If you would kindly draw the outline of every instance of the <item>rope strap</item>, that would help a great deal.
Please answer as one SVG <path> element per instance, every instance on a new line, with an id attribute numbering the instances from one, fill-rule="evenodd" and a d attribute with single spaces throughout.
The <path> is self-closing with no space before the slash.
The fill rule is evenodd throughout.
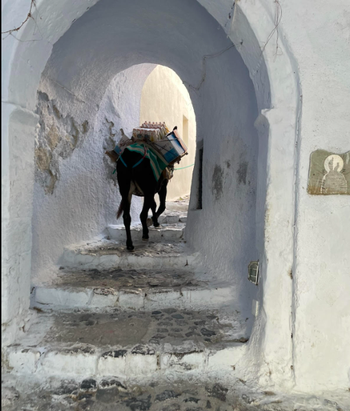
<path id="1" fill-rule="evenodd" d="M 145 158 L 147 154 L 147 149 L 148 148 L 144 147 L 144 154 L 142 158 L 135 164 L 131 167 L 133 168 L 137 167 Z M 127 167 L 127 165 L 124 160 L 123 161 L 122 155 L 120 155 L 118 160 L 121 160 L 122 164 L 126 167 Z M 116 167 L 112 174 L 114 174 L 117 170 L 117 168 Z"/>
<path id="2" fill-rule="evenodd" d="M 175 171 L 178 170 L 184 169 L 194 166 L 194 162 L 193 164 L 183 167 L 179 168 L 174 168 Z"/>

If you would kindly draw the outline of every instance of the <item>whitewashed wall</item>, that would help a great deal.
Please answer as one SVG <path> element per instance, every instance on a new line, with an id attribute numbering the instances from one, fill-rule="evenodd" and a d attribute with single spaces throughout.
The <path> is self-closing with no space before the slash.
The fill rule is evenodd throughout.
<path id="1" fill-rule="evenodd" d="M 330 196 L 311 196 L 306 192 L 309 167 L 309 156 L 314 150 L 322 149 L 337 153 L 343 153 L 350 150 L 350 72 L 350 3 L 346 0 L 338 0 L 331 2 L 311 0 L 306 4 L 299 2 L 292 7 L 289 2 L 282 2 L 284 15 L 293 17 L 283 17 L 283 29 L 288 35 L 291 50 L 298 64 L 302 90 L 301 95 L 303 108 L 300 123 L 300 140 L 297 148 L 298 160 L 296 179 L 297 190 L 295 248 L 295 264 L 293 269 L 294 285 L 294 324 L 295 352 L 294 362 L 297 386 L 301 389 L 348 387 L 350 382 L 350 297 L 350 197 L 338 195 Z"/>

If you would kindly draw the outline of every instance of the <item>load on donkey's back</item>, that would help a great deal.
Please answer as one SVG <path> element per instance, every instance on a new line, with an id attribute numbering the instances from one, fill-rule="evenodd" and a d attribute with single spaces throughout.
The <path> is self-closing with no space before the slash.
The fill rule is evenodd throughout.
<path id="1" fill-rule="evenodd" d="M 119 160 L 123 162 L 122 154 L 125 149 L 142 154 L 144 158 L 149 158 L 154 176 L 157 182 L 163 172 L 163 178 L 170 180 L 173 176 L 174 163 L 179 163 L 184 155 L 188 154 L 187 147 L 179 135 L 176 126 L 170 133 L 165 123 L 157 123 L 145 122 L 139 127 L 133 129 L 132 137 L 130 139 L 121 128 L 121 138 L 113 151 L 106 151 L 106 154 L 115 162 Z M 137 165 L 133 165 L 135 168 Z"/>

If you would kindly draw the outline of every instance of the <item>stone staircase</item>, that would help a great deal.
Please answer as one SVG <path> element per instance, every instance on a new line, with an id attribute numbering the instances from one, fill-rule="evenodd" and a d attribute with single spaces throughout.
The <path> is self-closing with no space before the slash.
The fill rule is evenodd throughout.
<path id="1" fill-rule="evenodd" d="M 161 219 L 162 229 L 150 228 L 150 241 L 142 243 L 139 225 L 132 228 L 135 250 L 131 253 L 125 250 L 125 232 L 122 226 L 110 225 L 106 230 L 106 236 L 102 239 L 65 248 L 55 280 L 48 284 L 33 285 L 31 297 L 31 309 L 35 314 L 29 330 L 14 344 L 7 348 L 6 358 L 9 368 L 17 375 L 63 378 L 68 376 L 76 379 L 116 377 L 120 378 L 159 377 L 218 371 L 230 371 L 244 353 L 248 339 L 246 318 L 241 318 L 240 313 L 229 308 L 232 299 L 229 285 L 205 280 L 205 273 L 200 266 L 200 256 L 189 249 L 184 239 L 186 213 L 170 209 Z"/>

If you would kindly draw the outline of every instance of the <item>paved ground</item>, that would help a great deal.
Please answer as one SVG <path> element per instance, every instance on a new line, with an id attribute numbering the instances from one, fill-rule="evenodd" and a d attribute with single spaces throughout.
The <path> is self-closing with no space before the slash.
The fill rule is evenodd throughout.
<path id="1" fill-rule="evenodd" d="M 19 385 L 15 389 L 15 383 L 7 383 L 2 392 L 2 411 L 84 411 L 180 411 L 304 411 L 309 410 L 320 411 L 348 411 L 349 409 L 346 404 L 342 404 L 331 398 L 310 397 L 283 397 L 271 391 L 259 392 L 244 391 L 244 381 L 238 381 L 231 386 L 220 383 L 170 383 L 166 384 L 153 382 L 146 386 L 124 383 L 115 378 L 111 378 L 98 381 L 89 378 L 79 383 L 74 381 L 66 380 L 54 385 L 33 385 L 31 390 L 24 393 Z"/>
<path id="2" fill-rule="evenodd" d="M 194 272 L 187 270 L 182 270 L 177 268 L 167 269 L 137 269 L 125 270 L 112 268 L 108 270 L 100 270 L 96 269 L 86 270 L 76 270 L 72 271 L 61 269 L 56 278 L 52 282 L 49 286 L 63 289 L 70 288 L 77 288 L 86 289 L 100 287 L 115 289 L 113 290 L 156 288 L 175 288 L 187 286 L 197 286 L 204 283 L 195 278 Z"/>
<path id="3" fill-rule="evenodd" d="M 44 346 L 48 344 L 52 346 L 56 343 L 62 343 L 66 345 L 78 343 L 104 347 L 121 345 L 125 348 L 131 348 L 137 344 L 145 344 L 152 345 L 155 349 L 160 345 L 170 344 L 175 347 L 181 347 L 190 340 L 198 347 L 203 348 L 219 343 L 244 343 L 249 340 L 245 333 L 245 321 L 239 314 L 216 310 L 203 310 L 199 311 L 179 310 L 168 308 L 151 312 L 137 311 L 131 312 L 114 309 L 102 313 L 80 310 L 73 312 L 58 312 L 40 313 L 31 327 L 31 331 L 22 339 L 22 344 L 32 348 L 36 346 Z"/>
<path id="4" fill-rule="evenodd" d="M 166 204 L 166 211 L 163 213 L 166 215 L 169 213 L 173 214 L 173 211 L 177 211 L 183 213 L 187 213 L 188 209 L 190 196 L 188 195 L 174 201 L 167 201 Z"/>
<path id="5" fill-rule="evenodd" d="M 77 253 L 89 255 L 116 255 L 120 257 L 125 256 L 136 256 L 155 257 L 161 255 L 175 257 L 181 255 L 186 247 L 183 243 L 161 243 L 150 241 L 143 241 L 140 239 L 133 240 L 135 247 L 134 251 L 132 253 L 125 249 L 125 244 L 107 240 L 101 241 L 97 241 L 94 243 L 89 243 L 79 246 L 73 246 L 72 248 Z"/>

